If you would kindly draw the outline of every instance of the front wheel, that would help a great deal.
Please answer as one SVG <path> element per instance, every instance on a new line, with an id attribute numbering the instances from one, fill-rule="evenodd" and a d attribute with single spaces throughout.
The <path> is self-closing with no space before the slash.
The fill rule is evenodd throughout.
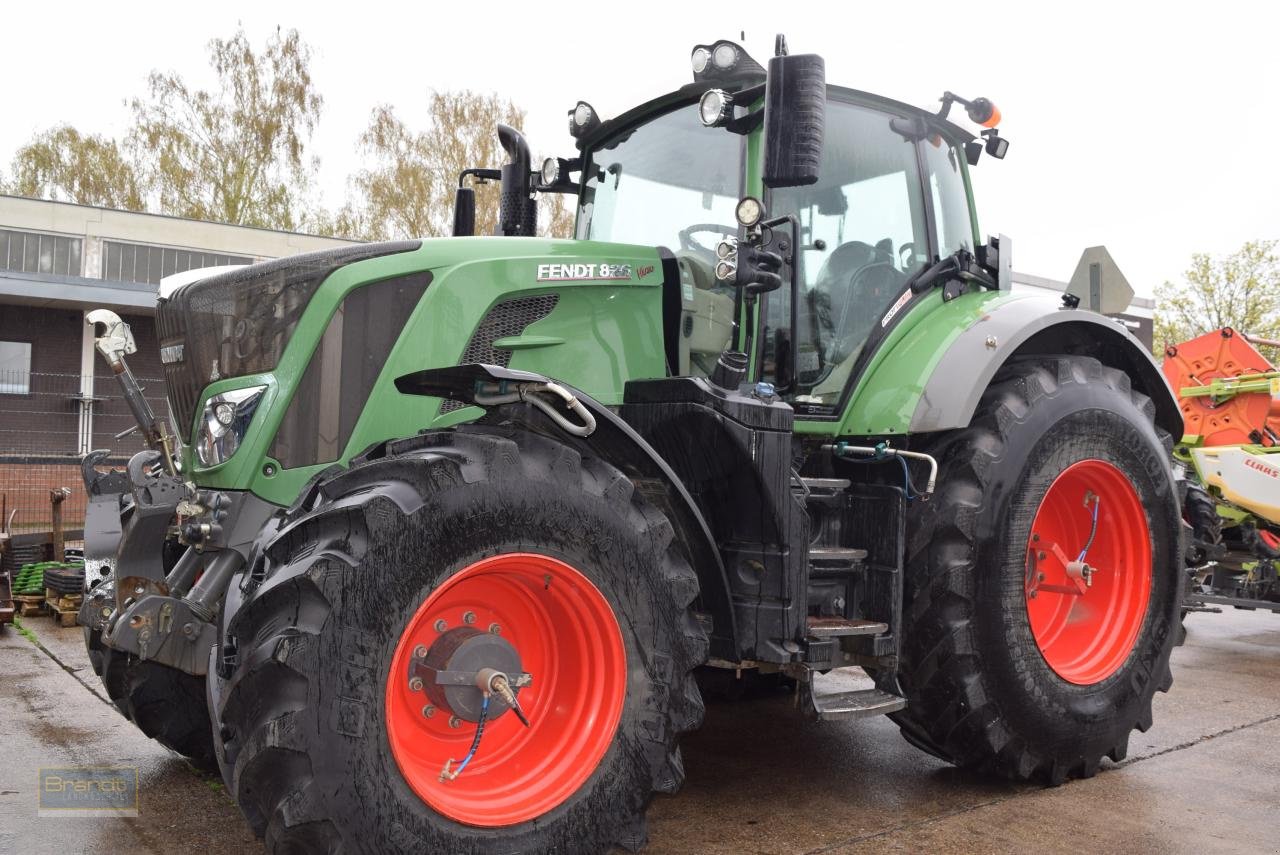
<path id="1" fill-rule="evenodd" d="M 691 673 L 706 657 L 706 636 L 690 610 L 698 582 L 673 540 L 673 529 L 617 469 L 543 437 L 466 428 L 399 442 L 400 451 L 356 466 L 320 485 L 318 504 L 289 518 L 242 581 L 245 599 L 228 622 L 215 701 L 219 714 L 219 747 L 228 787 L 272 852 L 597 852 L 644 843 L 644 811 L 654 791 L 674 792 L 684 778 L 677 739 L 701 720 L 702 704 Z M 490 680 L 503 673 L 510 698 Z"/>
<path id="2" fill-rule="evenodd" d="M 1061 356 L 1019 361 L 1005 367 L 985 394 L 970 428 L 945 436 L 932 451 L 944 462 L 934 502 L 913 508 L 905 589 L 907 629 L 900 674 L 909 706 L 895 717 L 909 741 L 947 760 L 1017 779 L 1040 778 L 1052 783 L 1096 773 L 1102 758 L 1124 759 L 1131 730 L 1149 728 L 1153 693 L 1170 687 L 1169 657 L 1178 640 L 1183 556 L 1178 545 L 1181 517 L 1166 439 L 1154 425 L 1152 401 L 1130 388 L 1129 377 L 1090 358 Z"/>

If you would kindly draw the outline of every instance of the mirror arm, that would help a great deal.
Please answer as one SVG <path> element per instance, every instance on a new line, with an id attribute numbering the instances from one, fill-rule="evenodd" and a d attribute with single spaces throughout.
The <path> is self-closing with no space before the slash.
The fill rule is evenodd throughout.
<path id="1" fill-rule="evenodd" d="M 725 121 L 720 127 L 739 135 L 746 135 L 754 131 L 763 124 L 764 116 L 764 109 Z"/>
<path id="2" fill-rule="evenodd" d="M 477 183 L 484 183 L 490 180 L 496 181 L 501 179 L 501 171 L 498 169 L 482 168 L 469 168 L 461 171 L 458 180 L 458 187 L 463 187 L 465 183 L 465 179 L 470 176 L 475 178 Z"/>

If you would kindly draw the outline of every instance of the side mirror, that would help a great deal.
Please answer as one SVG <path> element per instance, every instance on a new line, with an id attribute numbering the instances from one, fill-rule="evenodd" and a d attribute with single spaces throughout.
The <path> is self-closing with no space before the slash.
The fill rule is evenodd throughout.
<path id="1" fill-rule="evenodd" d="M 774 56 L 768 62 L 764 127 L 765 144 L 764 185 L 773 188 L 812 185 L 818 180 L 824 139 L 826 98 L 825 65 L 821 57 L 814 54 Z"/>
<path id="2" fill-rule="evenodd" d="M 476 207 L 474 190 L 470 187 L 458 187 L 455 196 L 453 229 L 452 236 L 473 236 L 475 232 Z"/>

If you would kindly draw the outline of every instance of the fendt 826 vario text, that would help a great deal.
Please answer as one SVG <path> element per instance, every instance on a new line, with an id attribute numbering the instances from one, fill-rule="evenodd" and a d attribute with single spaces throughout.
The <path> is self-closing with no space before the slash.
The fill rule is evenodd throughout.
<path id="1" fill-rule="evenodd" d="M 156 315 L 171 418 L 150 413 L 125 363 L 133 338 L 110 312 L 95 313 L 99 349 L 115 369 L 149 446 L 117 473 L 88 458 L 86 642 L 112 700 L 149 736 L 220 771 L 248 821 L 273 852 L 592 852 L 643 846 L 650 798 L 682 785 L 681 737 L 702 723 L 705 691 L 750 679 L 793 691 L 800 711 L 819 718 L 889 714 L 914 746 L 953 763 L 1010 778 L 1060 782 L 1124 757 L 1131 731 L 1150 727 L 1153 693 L 1169 688 L 1182 587 L 1181 512 L 1169 454 L 1182 417 L 1157 365 L 1126 329 L 1077 301 L 1013 292 L 1009 238 L 980 241 L 968 170 L 1007 153 L 993 103 L 946 93 L 936 113 L 827 83 L 820 56 L 788 54 L 782 38 L 765 68 L 727 40 L 695 47 L 692 83 L 604 122 L 586 101 L 568 113 L 578 153 L 533 167 L 523 136 L 499 124 L 506 165 L 480 164 L 460 175 L 453 238 L 350 246 L 216 273 L 162 293 Z M 537 199 L 552 192 L 578 200 L 575 239 L 537 238 Z M 474 238 L 476 180 L 501 182 L 500 235 Z M 947 118 L 958 107 L 981 132 L 976 136 Z"/>

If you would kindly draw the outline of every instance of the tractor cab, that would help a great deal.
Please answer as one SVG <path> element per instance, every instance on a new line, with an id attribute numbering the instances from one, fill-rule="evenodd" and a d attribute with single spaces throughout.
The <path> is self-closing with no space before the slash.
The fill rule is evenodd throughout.
<path id="1" fill-rule="evenodd" d="M 986 150 L 1002 158 L 1008 143 L 994 129 L 1000 113 L 985 99 L 965 100 L 946 92 L 939 114 L 825 82 L 822 59 L 812 55 L 789 55 L 780 36 L 776 55 L 764 68 L 731 41 L 695 46 L 691 58 L 694 82 L 604 123 L 586 101 L 569 110 L 570 129 L 582 153 L 575 160 L 548 159 L 535 190 L 577 194 L 576 239 L 659 247 L 669 251 L 677 275 L 670 277 L 666 316 L 670 371 L 677 376 L 710 376 L 722 351 L 745 351 L 752 364 L 751 380 L 768 381 L 801 416 L 835 416 L 869 354 L 914 297 L 923 295 L 922 274 L 947 258 L 968 273 L 980 246 L 966 169 Z M 963 103 L 974 121 L 988 126 L 986 144 L 945 118 L 953 103 Z M 744 261 L 738 245 L 766 252 L 764 268 Z M 756 222 L 743 222 L 736 211 L 746 199 Z"/>

